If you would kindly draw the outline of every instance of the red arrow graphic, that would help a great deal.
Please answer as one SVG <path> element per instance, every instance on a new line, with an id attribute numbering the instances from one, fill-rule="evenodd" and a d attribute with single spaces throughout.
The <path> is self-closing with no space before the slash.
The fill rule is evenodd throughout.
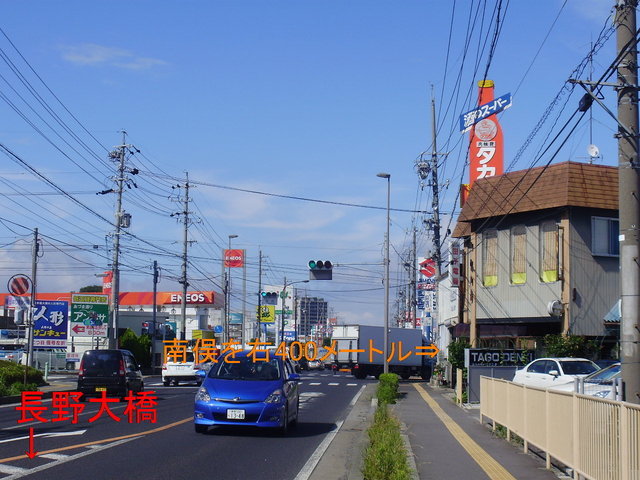
<path id="1" fill-rule="evenodd" d="M 39 453 L 36 451 L 34 451 L 34 431 L 33 427 L 29 427 L 29 449 L 26 453 L 26 454 L 29 458 L 33 459 Z"/>

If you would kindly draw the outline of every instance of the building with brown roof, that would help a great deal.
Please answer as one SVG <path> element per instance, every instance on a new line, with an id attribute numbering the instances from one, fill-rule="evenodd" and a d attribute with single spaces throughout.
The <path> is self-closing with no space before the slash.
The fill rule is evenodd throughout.
<path id="1" fill-rule="evenodd" d="M 453 237 L 464 238 L 464 279 L 461 284 L 463 304 L 461 323 L 455 327 L 454 335 L 468 335 L 473 347 L 496 346 L 534 348 L 536 339 L 548 333 L 563 333 L 589 336 L 607 344 L 614 344 L 616 335 L 602 320 L 619 298 L 618 205 L 618 168 L 614 167 L 570 162 L 506 173 L 502 175 L 479 180 L 473 186 L 459 216 Z"/>

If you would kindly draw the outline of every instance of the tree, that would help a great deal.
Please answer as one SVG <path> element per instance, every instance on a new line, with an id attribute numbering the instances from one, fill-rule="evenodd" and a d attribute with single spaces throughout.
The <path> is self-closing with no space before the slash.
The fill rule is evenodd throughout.
<path id="1" fill-rule="evenodd" d="M 103 289 L 104 288 L 100 285 L 90 285 L 82 287 L 79 290 L 80 293 L 102 293 Z"/>
<path id="2" fill-rule="evenodd" d="M 466 338 L 459 338 L 449 344 L 448 349 L 448 360 L 454 369 L 464 369 L 464 351 L 466 348 L 470 348 L 470 344 Z"/>
<path id="3" fill-rule="evenodd" d="M 126 329 L 126 331 L 120 336 L 119 341 L 120 347 L 131 352 L 143 368 L 149 368 L 151 365 L 151 338 L 145 334 L 138 336 L 130 329 Z"/>
<path id="4" fill-rule="evenodd" d="M 592 357 L 597 350 L 597 345 L 595 341 L 589 340 L 583 336 L 567 335 L 553 334 L 549 334 L 544 336 L 546 355 L 552 357 L 584 357 L 588 358 Z"/>

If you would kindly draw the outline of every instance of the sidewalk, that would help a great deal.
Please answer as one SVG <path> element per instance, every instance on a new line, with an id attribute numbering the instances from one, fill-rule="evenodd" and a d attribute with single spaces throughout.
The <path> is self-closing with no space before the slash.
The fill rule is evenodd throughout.
<path id="1" fill-rule="evenodd" d="M 452 402 L 450 389 L 432 388 L 425 381 L 400 382 L 400 397 L 396 404 L 391 406 L 392 410 L 404 425 L 404 433 L 408 438 L 417 473 L 414 477 L 422 480 L 431 479 L 466 479 L 532 480 L 559 479 L 554 473 L 545 469 L 544 461 L 529 454 L 525 454 L 516 447 L 493 435 L 490 429 L 479 423 L 479 408 L 461 408 Z M 371 400 L 374 395 L 378 384 L 368 384 L 311 474 L 309 480 L 362 480 L 361 470 L 363 453 L 368 441 L 366 433 L 373 415 Z"/>

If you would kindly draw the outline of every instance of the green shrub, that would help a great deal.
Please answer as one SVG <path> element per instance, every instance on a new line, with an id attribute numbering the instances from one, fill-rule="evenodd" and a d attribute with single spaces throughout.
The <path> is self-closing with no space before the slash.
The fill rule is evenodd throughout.
<path id="1" fill-rule="evenodd" d="M 13 385 L 18 383 L 22 384 L 24 380 L 25 367 L 10 361 L 0 360 L 0 384 L 7 389 L 10 390 Z M 36 387 L 45 383 L 43 379 L 43 373 L 40 371 L 32 367 L 27 367 L 27 384 L 35 384 Z"/>
<path id="2" fill-rule="evenodd" d="M 395 403 L 395 400 L 397 397 L 399 382 L 400 377 L 396 374 L 392 373 L 385 374 L 381 374 L 379 378 L 379 382 L 377 392 L 377 396 L 379 403 Z"/>
<path id="3" fill-rule="evenodd" d="M 376 411 L 373 424 L 368 431 L 369 444 L 365 452 L 362 472 L 365 480 L 407 480 L 411 478 L 411 472 L 407 460 L 407 453 L 400 432 L 399 421 L 389 414 L 387 404 L 381 403 Z"/>

